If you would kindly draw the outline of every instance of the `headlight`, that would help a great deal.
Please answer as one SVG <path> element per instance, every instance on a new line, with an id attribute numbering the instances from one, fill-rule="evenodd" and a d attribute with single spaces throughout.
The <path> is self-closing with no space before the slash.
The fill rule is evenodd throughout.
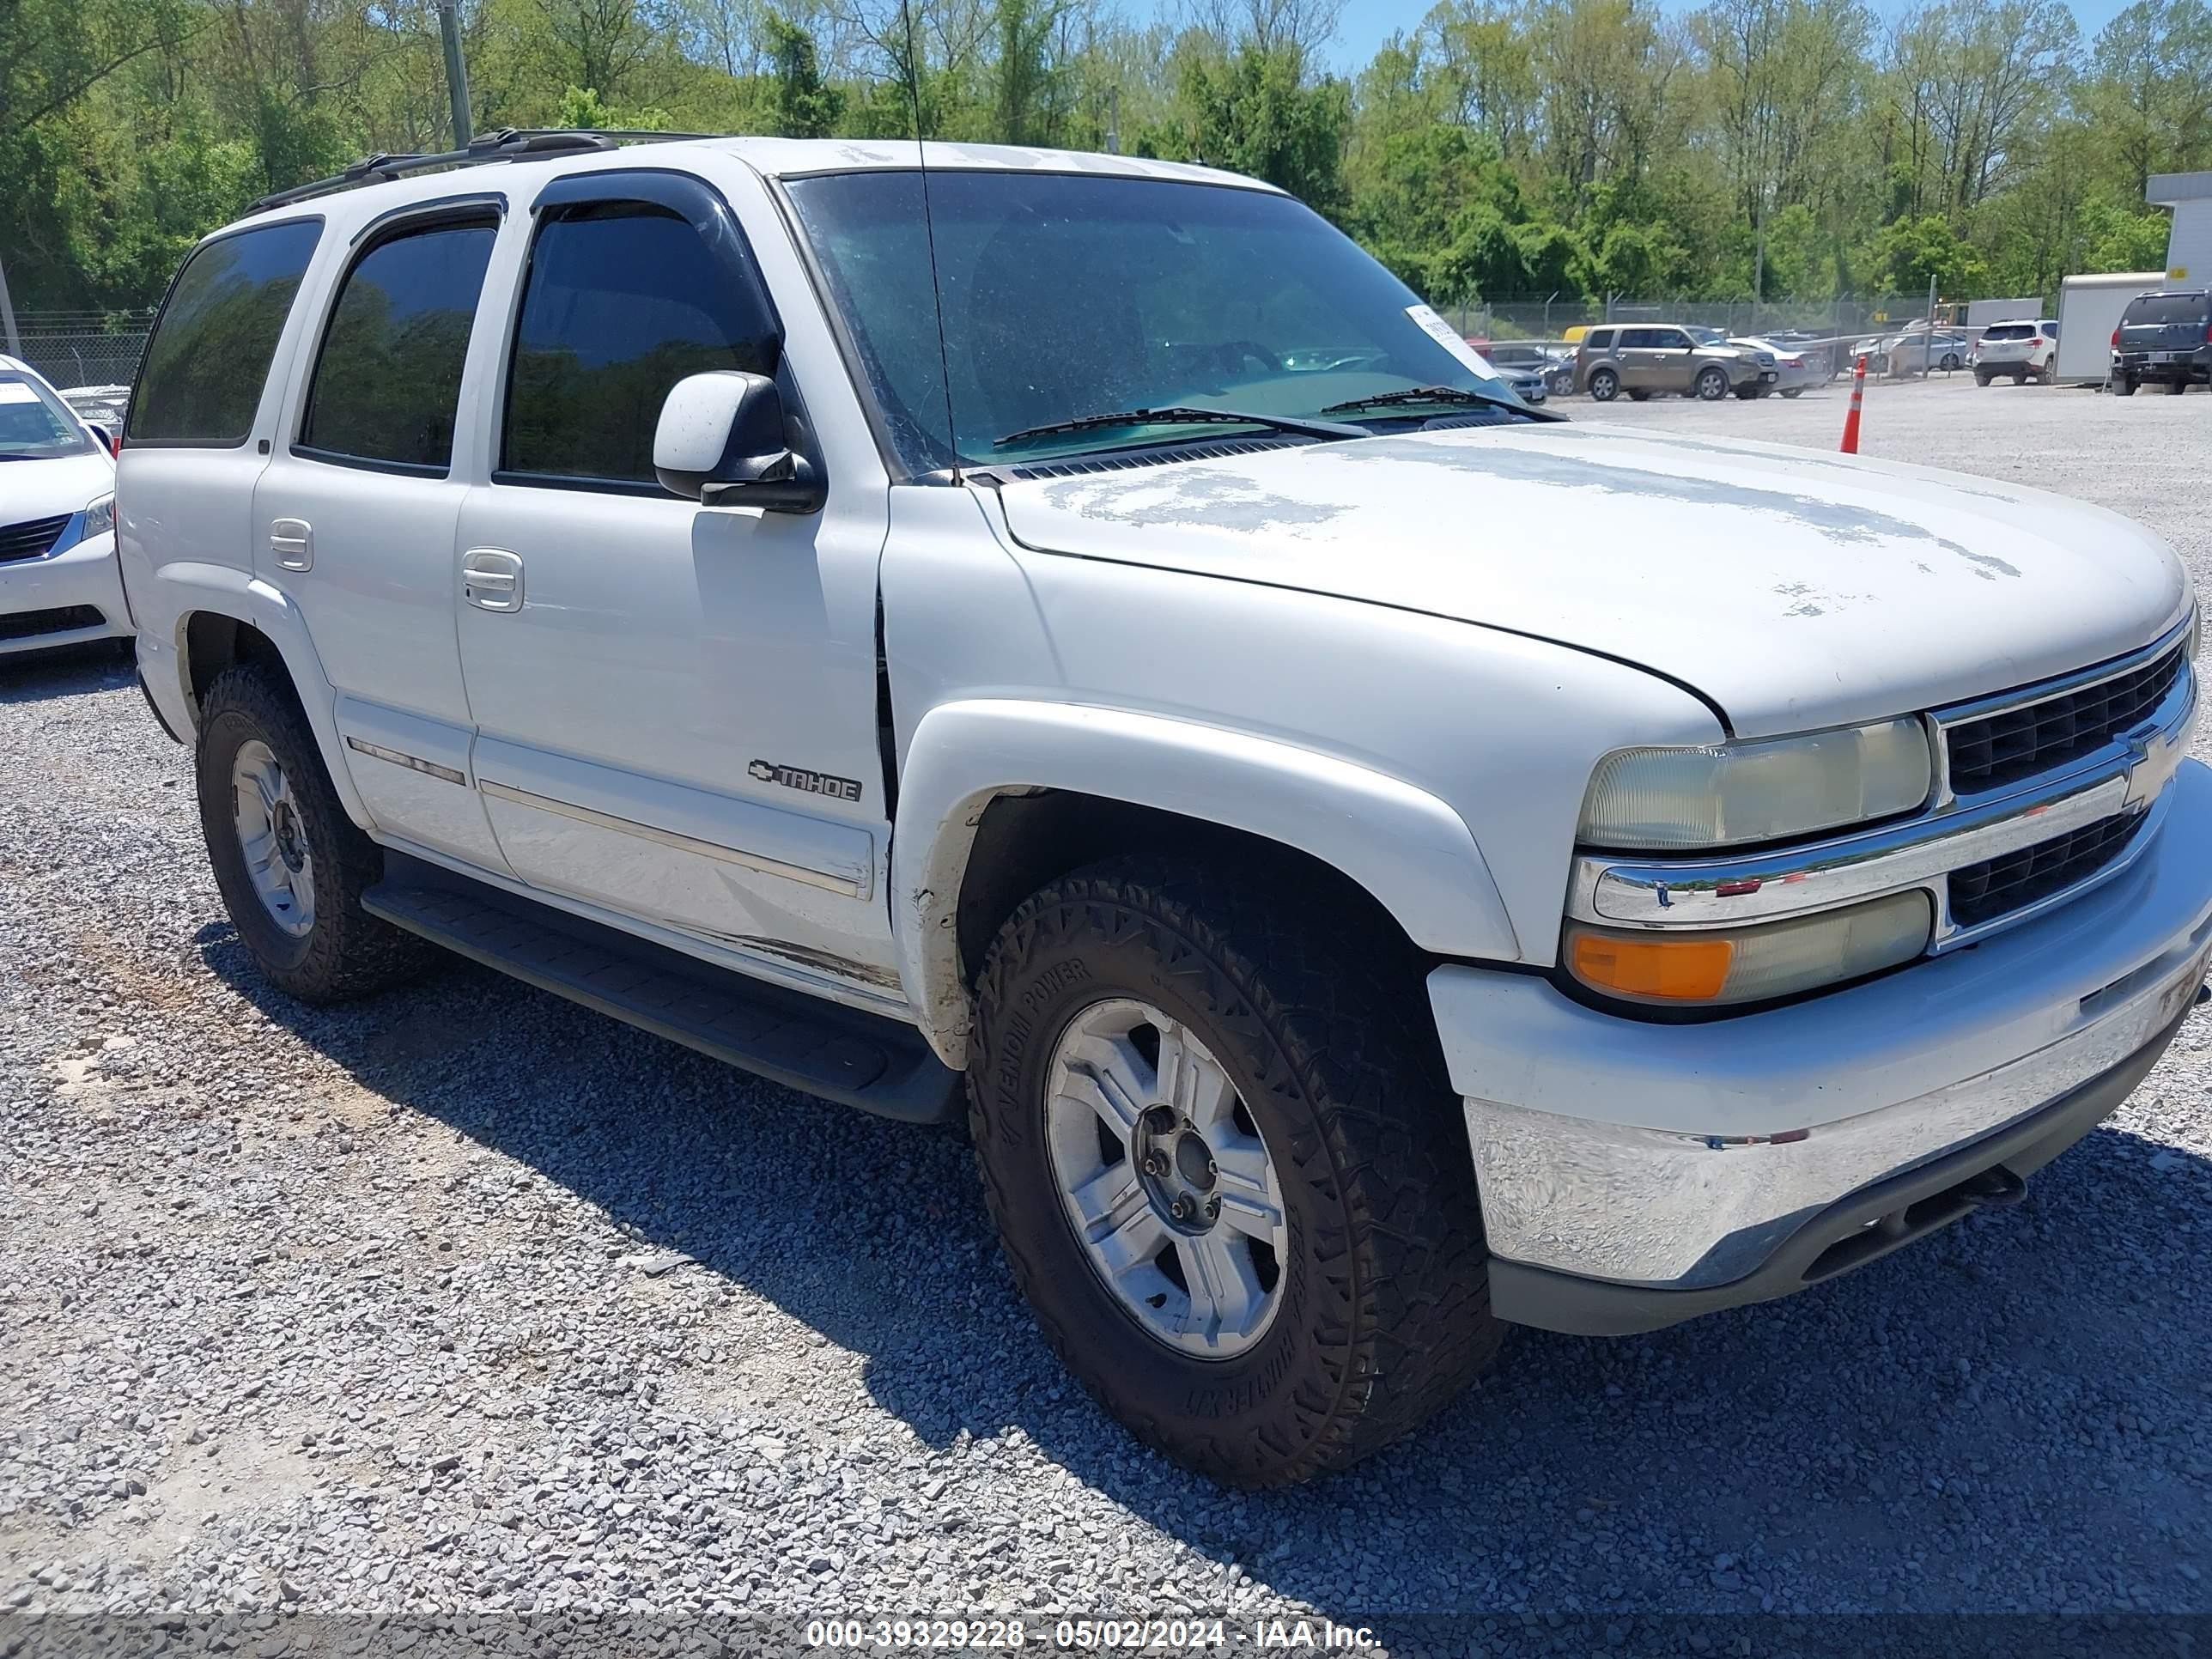
<path id="1" fill-rule="evenodd" d="M 1787 738 L 1689 749 L 1644 748 L 1620 750 L 1600 762 L 1586 796 L 1577 836 L 1586 845 L 1622 849 L 1664 850 L 1724 847 L 1789 838 L 1910 811 L 1925 802 L 1933 779 L 1933 762 L 1927 732 L 1920 720 L 1906 719 Z"/>
<path id="2" fill-rule="evenodd" d="M 100 496 L 87 505 L 82 513 L 80 540 L 88 540 L 97 536 L 112 533 L 115 526 L 115 505 L 113 495 L 110 493 Z"/>
<path id="3" fill-rule="evenodd" d="M 1923 951 L 1930 936 L 1933 913 L 1926 893 L 1916 890 L 1825 912 L 1740 929 L 1640 931 L 1600 928 L 1573 921 L 1567 926 L 1564 955 L 1569 970 L 1578 981 L 1610 997 L 1656 1006 L 1718 1006 L 1771 1000 L 1850 980 L 1911 960 Z"/>

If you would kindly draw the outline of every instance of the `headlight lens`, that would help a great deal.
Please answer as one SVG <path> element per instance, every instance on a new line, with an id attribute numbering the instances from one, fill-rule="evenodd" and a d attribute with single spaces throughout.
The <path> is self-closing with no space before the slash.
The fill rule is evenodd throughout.
<path id="1" fill-rule="evenodd" d="M 1789 838 L 1912 810 L 1926 800 L 1933 778 L 1932 755 L 1925 727 L 1918 720 L 1901 720 L 1787 738 L 1689 749 L 1645 748 L 1620 750 L 1601 761 L 1587 794 L 1577 835 L 1584 844 L 1622 849 L 1654 850 L 1724 847 Z"/>
<path id="2" fill-rule="evenodd" d="M 115 525 L 115 505 L 113 495 L 110 493 L 95 499 L 83 508 L 80 540 L 88 540 L 97 536 L 112 533 Z"/>
<path id="3" fill-rule="evenodd" d="M 1566 930 L 1565 960 L 1576 980 L 1607 996 L 1650 1006 L 1721 1006 L 1771 1000 L 1853 979 L 1911 960 L 1925 950 L 1932 929 L 1932 910 L 1926 893 L 1916 890 L 1826 912 L 1740 929 L 1644 931 L 1606 929 L 1571 922 Z"/>

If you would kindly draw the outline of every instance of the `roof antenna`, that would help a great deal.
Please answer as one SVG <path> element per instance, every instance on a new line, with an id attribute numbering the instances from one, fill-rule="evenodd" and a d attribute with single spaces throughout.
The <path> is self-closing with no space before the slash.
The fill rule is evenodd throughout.
<path id="1" fill-rule="evenodd" d="M 942 285 L 938 267 L 927 167 L 921 87 L 921 64 L 917 47 L 912 0 L 902 0 L 902 10 L 908 51 L 907 77 L 915 127 L 918 161 L 944 395 L 952 483 L 963 483 L 957 427 L 954 418 L 949 361 L 945 328 Z"/>

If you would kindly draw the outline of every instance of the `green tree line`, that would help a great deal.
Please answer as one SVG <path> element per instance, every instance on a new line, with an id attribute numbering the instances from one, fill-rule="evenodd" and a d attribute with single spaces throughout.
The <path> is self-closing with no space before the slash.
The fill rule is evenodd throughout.
<path id="1" fill-rule="evenodd" d="M 1608 295 L 1818 301 L 1842 292 L 2051 293 L 2064 273 L 2161 265 L 2166 217 L 2142 200 L 2150 174 L 2212 165 L 2212 9 L 2204 0 L 2137 0 L 2087 41 L 2060 0 L 1929 0 L 1887 18 L 1860 0 L 1716 0 L 1684 13 L 1644 0 L 1445 0 L 1349 77 L 1328 67 L 1337 0 L 1190 0 L 1168 21 L 1133 21 L 1105 0 L 464 0 L 460 14 L 476 126 L 579 125 L 860 137 L 928 136 L 1198 159 L 1279 182 L 1344 226 L 1434 302 Z M 363 154 L 442 149 L 451 138 L 434 0 L 0 0 L 0 247 L 19 307 L 125 307 L 153 302 L 190 242 L 266 191 L 333 172 Z"/>

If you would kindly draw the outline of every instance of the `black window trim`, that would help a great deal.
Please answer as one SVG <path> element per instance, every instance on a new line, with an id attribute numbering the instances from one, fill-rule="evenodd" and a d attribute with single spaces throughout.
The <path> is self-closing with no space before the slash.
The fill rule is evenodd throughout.
<path id="1" fill-rule="evenodd" d="M 172 275 L 142 351 L 125 409 L 122 430 L 130 449 L 197 449 L 214 451 L 240 451 L 252 443 L 276 368 L 276 361 L 300 295 L 295 292 L 263 379 L 262 395 L 246 433 L 234 443 L 183 439 L 146 439 L 131 434 L 137 398 L 146 382 L 145 368 L 154 341 L 158 338 L 180 277 L 203 252 L 220 242 L 240 236 L 291 225 L 311 224 L 317 227 L 317 240 L 301 271 L 302 284 L 322 246 L 322 234 L 327 228 L 327 216 L 319 211 L 268 221 L 251 221 L 213 234 L 195 245 Z"/>
<path id="2" fill-rule="evenodd" d="M 432 229 L 473 227 L 491 228 L 495 238 L 505 220 L 506 198 L 496 192 L 477 194 L 406 204 L 371 219 L 351 240 L 346 264 L 331 288 L 286 450 L 292 458 L 354 470 L 441 481 L 452 477 L 451 452 L 445 466 L 356 456 L 305 444 L 300 440 L 311 410 L 328 337 L 348 283 L 362 263 L 388 244 Z M 481 315 L 483 289 L 479 286 L 477 316 Z M 459 437 L 457 409 L 454 437 Z M 467 348 L 464 349 L 464 391 Z"/>
<path id="3" fill-rule="evenodd" d="M 778 380 L 790 392 L 784 323 L 742 223 L 720 190 L 692 173 L 661 167 L 636 167 L 575 173 L 556 179 L 541 191 L 532 205 L 529 246 L 512 295 L 512 309 L 493 422 L 494 447 L 489 479 L 496 487 L 551 489 L 681 501 L 655 481 L 602 478 L 515 471 L 505 466 L 508 423 L 523 320 L 542 239 L 549 227 L 566 216 L 565 210 L 628 203 L 659 207 L 693 227 L 713 259 L 750 289 L 777 341 Z"/>

